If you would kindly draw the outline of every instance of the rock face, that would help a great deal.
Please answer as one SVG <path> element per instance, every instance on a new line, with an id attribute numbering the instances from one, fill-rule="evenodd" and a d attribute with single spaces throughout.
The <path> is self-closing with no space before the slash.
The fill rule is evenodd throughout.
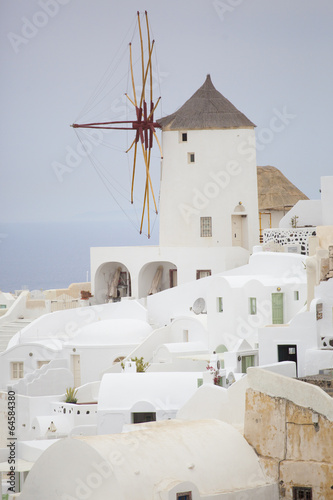
<path id="1" fill-rule="evenodd" d="M 244 434 L 246 439 L 254 448 L 259 456 L 268 476 L 279 482 L 280 492 L 280 498 L 287 500 L 293 500 L 295 488 L 300 488 L 306 491 L 312 490 L 312 498 L 321 499 L 328 499 L 332 496 L 333 458 L 332 422 L 323 415 L 317 413 L 310 408 L 300 406 L 285 398 L 279 397 L 274 397 L 249 388 L 246 395 L 246 408 Z"/>

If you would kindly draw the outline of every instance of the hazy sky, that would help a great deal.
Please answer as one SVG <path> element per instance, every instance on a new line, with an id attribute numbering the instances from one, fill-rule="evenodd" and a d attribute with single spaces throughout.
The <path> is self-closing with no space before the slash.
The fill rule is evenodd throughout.
<path id="1" fill-rule="evenodd" d="M 163 115 L 174 112 L 201 86 L 209 72 L 216 88 L 257 125 L 257 165 L 275 165 L 310 198 L 319 198 L 320 176 L 333 174 L 332 120 L 333 44 L 333 4 L 331 0 L 144 0 L 1 0 L 0 20 L 1 38 L 1 150 L 0 215 L 2 222 L 59 221 L 83 219 L 87 217 L 103 218 L 112 210 L 116 232 L 129 227 L 125 218 L 88 159 L 84 158 L 75 131 L 68 126 L 75 121 L 108 67 L 124 54 L 125 67 L 128 72 L 128 44 L 132 35 L 137 10 L 148 11 L 156 47 L 156 97 L 161 93 Z M 124 89 L 121 82 L 128 82 L 128 74 L 123 80 L 120 66 L 111 75 L 111 86 L 105 102 L 111 110 L 109 120 L 122 116 Z M 117 181 L 128 168 L 128 155 L 119 152 L 126 132 L 117 132 L 121 138 L 108 149 L 109 174 Z M 283 115 L 282 128 L 272 130 L 273 117 Z M 55 165 L 68 167 L 62 175 L 57 175 Z M 71 164 L 68 153 L 73 151 L 78 152 Z M 93 144 L 92 149 L 96 152 L 100 145 Z"/>

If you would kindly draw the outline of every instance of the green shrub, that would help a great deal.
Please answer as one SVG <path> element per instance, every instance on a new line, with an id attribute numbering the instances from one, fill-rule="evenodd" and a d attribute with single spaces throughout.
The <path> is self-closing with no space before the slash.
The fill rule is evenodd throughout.
<path id="1" fill-rule="evenodd" d="M 139 372 L 145 372 L 148 368 L 150 366 L 149 362 L 145 362 L 143 361 L 143 357 L 139 358 L 135 357 L 136 358 L 131 358 L 131 361 L 136 363 L 136 371 Z M 121 362 L 121 366 L 124 370 L 125 366 L 124 362 Z"/>
<path id="2" fill-rule="evenodd" d="M 75 397 L 77 392 L 77 389 L 73 388 L 69 387 L 71 388 L 66 388 L 66 398 L 65 402 L 68 403 L 77 403 L 77 398 Z"/>

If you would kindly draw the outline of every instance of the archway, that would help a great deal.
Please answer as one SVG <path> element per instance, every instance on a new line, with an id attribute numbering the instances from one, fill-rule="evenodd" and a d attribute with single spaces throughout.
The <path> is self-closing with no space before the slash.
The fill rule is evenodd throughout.
<path id="1" fill-rule="evenodd" d="M 97 303 L 106 303 L 112 301 L 117 301 L 124 297 L 131 297 L 131 278 L 129 270 L 123 263 L 117 262 L 108 262 L 101 265 L 98 269 L 95 276 L 95 295 Z"/>
<path id="2" fill-rule="evenodd" d="M 248 249 L 248 222 L 246 210 L 240 201 L 239 204 L 234 207 L 234 212 L 231 216 L 232 238 L 232 246 L 239 246 Z"/>
<path id="3" fill-rule="evenodd" d="M 154 294 L 177 285 L 177 266 L 171 262 L 163 261 L 158 261 L 154 262 L 151 262 L 143 266 L 139 273 L 138 288 L 139 294 L 139 298 Z"/>

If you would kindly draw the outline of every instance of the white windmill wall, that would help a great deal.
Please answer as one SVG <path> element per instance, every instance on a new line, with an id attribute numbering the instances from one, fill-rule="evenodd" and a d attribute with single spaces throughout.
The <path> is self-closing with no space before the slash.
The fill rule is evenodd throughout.
<path id="1" fill-rule="evenodd" d="M 254 128 L 192 130 L 172 131 L 163 131 L 162 137 L 163 147 L 163 157 L 161 179 L 160 218 L 160 246 L 195 246 L 199 247 L 222 246 L 232 246 L 232 214 L 247 216 L 240 219 L 243 226 L 243 246 L 250 250 L 258 241 L 259 234 L 258 221 L 257 179 Z M 212 237 L 200 237 L 200 217 L 212 217 Z M 189 163 L 189 153 L 195 153 L 195 163 Z M 182 135 L 185 131 L 187 135 L 187 142 L 182 142 Z"/>

